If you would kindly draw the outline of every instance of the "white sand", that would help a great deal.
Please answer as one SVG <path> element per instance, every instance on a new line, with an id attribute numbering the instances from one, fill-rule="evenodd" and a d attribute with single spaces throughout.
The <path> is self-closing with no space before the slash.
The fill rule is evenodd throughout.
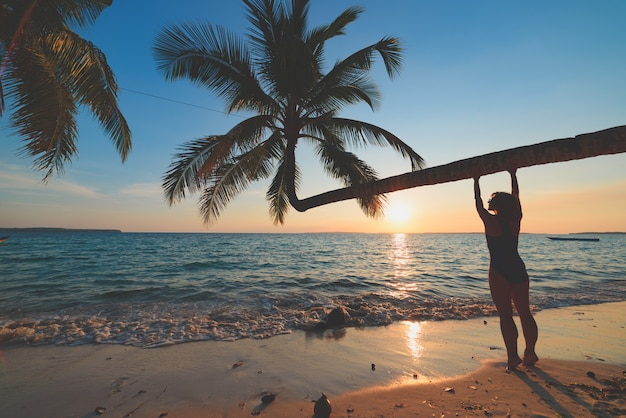
<path id="1" fill-rule="evenodd" d="M 545 381 L 545 373 L 555 373 L 556 380 L 565 370 L 580 374 L 585 365 L 603 367 L 603 373 L 617 373 L 626 367 L 626 302 L 548 310 L 536 313 L 540 334 L 537 351 L 542 360 L 529 379 L 503 372 L 505 355 L 497 318 L 419 323 L 399 323 L 383 328 L 347 329 L 340 332 L 327 332 L 321 335 L 297 332 L 264 340 L 242 340 L 234 342 L 202 342 L 150 349 L 110 345 L 95 345 L 72 347 L 8 345 L 3 346 L 3 366 L 0 370 L 0 417 L 96 417 L 95 407 L 105 407 L 104 417 L 223 417 L 250 416 L 254 412 L 267 417 L 313 417 L 313 401 L 324 391 L 336 406 L 331 417 L 385 417 L 416 416 L 398 390 L 410 390 L 418 385 L 440 396 L 444 379 L 464 374 L 466 380 L 477 374 L 483 379 L 505 379 L 501 385 L 534 387 L 529 380 Z M 483 409 L 471 414 L 457 404 L 441 404 L 430 413 L 442 414 L 448 408 L 466 415 L 484 416 Z M 554 416 L 559 411 L 536 396 L 526 402 L 544 406 L 556 412 L 551 415 L 527 415 L 532 416 Z M 268 392 L 276 394 L 276 399 L 267 406 L 261 404 L 261 397 Z M 412 407 L 431 407 L 417 398 L 410 402 Z M 562 360 L 583 362 L 564 366 Z M 575 416 L 586 416 L 584 407 Z M 457 392 L 454 397 L 442 398 L 450 400 L 461 398 Z M 354 398 L 360 406 L 349 406 Z M 375 392 L 361 392 L 375 387 Z M 382 405 L 372 401 L 384 399 Z"/>

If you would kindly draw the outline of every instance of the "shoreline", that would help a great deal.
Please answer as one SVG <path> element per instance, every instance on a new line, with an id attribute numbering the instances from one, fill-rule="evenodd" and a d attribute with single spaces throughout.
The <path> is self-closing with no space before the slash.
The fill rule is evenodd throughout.
<path id="1" fill-rule="evenodd" d="M 119 345 L 39 346 L 8 344 L 1 347 L 0 391 L 7 395 L 0 405 L 0 416 L 42 417 L 96 417 L 95 407 L 106 407 L 105 416 L 162 417 L 248 417 L 255 412 L 268 417 L 312 417 L 314 400 L 326 392 L 334 406 L 332 417 L 388 417 L 415 416 L 416 408 L 427 408 L 432 413 L 459 411 L 461 401 L 471 395 L 464 392 L 472 378 L 482 386 L 497 386 L 499 402 L 492 402 L 493 393 L 470 388 L 472 395 L 483 397 L 472 402 L 485 408 L 488 403 L 495 412 L 512 401 L 506 391 L 512 388 L 528 392 L 539 387 L 550 393 L 539 393 L 525 401 L 529 408 L 514 412 L 515 416 L 550 406 L 541 396 L 556 399 L 557 407 L 569 410 L 552 389 L 546 387 L 546 380 L 560 381 L 562 386 L 575 377 L 588 386 L 600 384 L 586 377 L 587 367 L 603 378 L 622 373 L 626 366 L 626 301 L 543 310 L 536 313 L 540 336 L 537 350 L 541 359 L 537 366 L 522 373 L 504 373 L 504 349 L 497 318 L 395 323 L 389 326 L 357 329 L 351 328 L 315 334 L 302 331 L 261 340 L 240 340 L 232 342 L 205 341 L 147 349 Z M 271 404 L 262 405 L 261 396 L 271 392 L 277 396 Z M 443 386 L 455 387 L 455 397 L 442 390 Z M 584 416 L 584 410 L 580 410 L 570 416 Z M 484 416 L 485 409 L 471 412 Z M 418 386 L 421 396 L 414 397 Z"/>

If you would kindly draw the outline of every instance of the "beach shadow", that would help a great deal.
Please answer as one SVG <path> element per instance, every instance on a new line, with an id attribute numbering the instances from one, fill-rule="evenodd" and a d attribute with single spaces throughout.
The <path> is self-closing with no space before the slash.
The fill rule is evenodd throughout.
<path id="1" fill-rule="evenodd" d="M 579 398 L 561 382 L 538 367 L 534 366 L 523 370 L 516 370 L 515 375 L 519 377 L 535 393 L 560 416 L 576 416 L 572 414 L 555 399 L 548 389 L 541 384 L 543 382 L 538 382 L 532 379 L 529 375 L 535 375 L 544 381 L 545 385 L 549 388 L 553 388 L 560 392 L 587 410 L 593 415 L 597 413 L 592 405 Z"/>

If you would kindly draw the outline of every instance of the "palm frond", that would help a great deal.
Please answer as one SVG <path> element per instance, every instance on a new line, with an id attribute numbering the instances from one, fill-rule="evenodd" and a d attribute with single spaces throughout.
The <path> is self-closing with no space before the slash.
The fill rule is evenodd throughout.
<path id="1" fill-rule="evenodd" d="M 357 197 L 357 201 L 361 209 L 365 215 L 371 218 L 378 219 L 384 216 L 384 210 L 388 200 L 385 194 L 379 194 L 377 195 L 366 195 Z"/>
<path id="2" fill-rule="evenodd" d="M 308 1 L 302 1 L 292 2 L 292 8 L 278 6 L 279 2 L 269 0 L 245 1 L 248 8 L 248 19 L 254 25 L 248 36 L 250 48 L 256 57 L 255 61 L 262 84 L 269 94 L 278 101 L 285 100 L 289 97 L 299 97 L 305 95 L 313 86 L 319 75 L 318 65 L 305 40 L 306 32 L 305 20 L 308 12 Z"/>
<path id="3" fill-rule="evenodd" d="M 394 77 L 398 75 L 402 67 L 403 61 L 403 56 L 402 54 L 403 50 L 399 39 L 394 37 L 386 37 L 374 45 L 374 49 L 379 53 L 383 60 L 388 76 L 393 79 Z"/>
<path id="4" fill-rule="evenodd" d="M 376 103 L 380 97 L 375 86 L 368 76 L 376 53 L 380 54 L 383 60 L 389 76 L 393 78 L 402 66 L 402 49 L 398 38 L 383 38 L 383 39 L 356 52 L 345 59 L 337 62 L 333 68 L 320 80 L 314 90 L 309 93 L 311 98 L 306 105 L 315 107 L 322 106 L 330 108 L 334 103 L 351 104 L 357 99 L 365 102 L 375 111 Z"/>
<path id="5" fill-rule="evenodd" d="M 380 98 L 380 94 L 368 75 L 376 53 L 382 57 L 389 76 L 393 77 L 401 68 L 402 60 L 402 51 L 398 38 L 385 38 L 377 43 L 364 48 L 352 54 L 347 58 L 336 63 L 334 67 L 322 78 L 311 92 L 305 106 L 317 108 L 318 107 L 328 110 L 334 108 L 341 108 L 348 104 L 354 104 L 360 102 L 365 102 L 375 111 Z"/>
<path id="6" fill-rule="evenodd" d="M 306 108 L 315 109 L 316 113 L 338 112 L 347 106 L 365 102 L 372 110 L 376 110 L 381 100 L 381 95 L 377 87 L 373 82 L 368 75 L 358 71 L 353 72 L 341 74 L 341 79 L 336 80 L 336 83 L 331 84 L 319 83 L 321 88 L 312 95 L 310 97 L 304 105 Z"/>
<path id="7" fill-rule="evenodd" d="M 1 74 L 0 75 L 0 118 L 2 117 L 4 110 L 5 106 L 4 95 L 4 91 L 2 79 Z M 1 66 L 1 62 L 0 64 Z"/>
<path id="8" fill-rule="evenodd" d="M 356 69 L 367 71 L 370 70 L 377 52 L 382 58 L 389 77 L 391 78 L 395 77 L 402 67 L 402 48 L 399 39 L 391 37 L 387 37 L 374 44 L 368 46 L 352 54 L 346 58 L 338 62 L 329 73 L 330 78 L 334 77 L 333 73 L 339 73 Z"/>
<path id="9" fill-rule="evenodd" d="M 99 122 L 116 147 L 123 161 L 127 158 L 132 142 L 129 128 L 117 105 L 117 85 L 103 53 L 92 44 L 69 30 L 70 26 L 84 28 L 93 23 L 103 10 L 111 4 L 111 0 L 50 0 L 46 1 L 12 1 L 9 8 L 3 11 L 1 37 L 3 57 L 2 91 L 0 95 L 0 114 L 2 113 L 4 96 L 11 97 L 10 104 L 14 109 L 10 122 L 25 142 L 22 152 L 34 157 L 35 168 L 44 171 L 44 182 L 54 173 L 62 174 L 64 165 L 77 153 L 77 134 L 76 117 L 79 105 L 86 105 Z M 10 52 L 7 46 L 10 42 Z"/>
<path id="10" fill-rule="evenodd" d="M 60 30 L 66 30 L 70 28 L 79 28 L 84 29 L 93 24 L 105 8 L 112 4 L 112 0 L 47 0 L 31 1 L 18 0 L 8 1 L 4 0 L 2 5 L 9 3 L 3 12 L 8 10 L 7 19 L 3 19 L 2 23 L 16 36 L 15 40 L 22 46 L 29 45 L 34 42 L 43 34 L 48 34 Z M 22 28 L 18 35 L 17 31 L 18 27 Z"/>
<path id="11" fill-rule="evenodd" d="M 263 91 L 256 78 L 249 53 L 243 41 L 236 35 L 222 27 L 208 24 L 181 23 L 167 27 L 157 35 L 153 49 L 158 71 L 163 73 L 168 81 L 185 78 L 198 85 L 213 91 L 226 101 L 228 112 L 246 109 L 263 113 L 277 114 L 275 101 Z"/>
<path id="12" fill-rule="evenodd" d="M 162 186 L 165 193 L 166 201 L 171 205 L 186 197 L 187 190 L 191 194 L 199 190 L 204 184 L 203 178 L 198 176 L 201 169 L 212 155 L 216 149 L 223 145 L 222 136 L 210 136 L 190 141 L 179 147 L 180 152 L 175 155 L 174 160 L 170 165 L 169 169 L 162 178 Z"/>
<path id="13" fill-rule="evenodd" d="M 377 179 L 377 174 L 375 170 L 363 161 L 359 159 L 356 155 L 343 149 L 338 143 L 339 141 L 325 141 L 318 144 L 317 151 L 319 157 L 326 172 L 333 177 L 342 180 L 345 186 L 350 186 L 372 181 Z"/>
<path id="14" fill-rule="evenodd" d="M 358 6 L 354 6 L 348 8 L 343 12 L 329 24 L 312 29 L 307 42 L 309 45 L 311 50 L 316 57 L 323 53 L 325 44 L 326 41 L 336 36 L 345 35 L 345 27 L 357 19 L 360 14 L 364 12 L 364 8 Z"/>
<path id="15" fill-rule="evenodd" d="M 51 6 L 56 7 L 58 13 L 69 26 L 76 26 L 81 28 L 85 28 L 94 23 L 103 10 L 112 4 L 112 0 L 68 0 L 64 1 L 58 1 L 52 2 Z"/>
<path id="16" fill-rule="evenodd" d="M 300 184 L 301 175 L 297 165 L 293 174 L 294 178 L 290 176 L 286 167 L 285 159 L 283 159 L 278 167 L 266 194 L 266 198 L 270 205 L 270 214 L 274 225 L 284 225 L 286 215 L 289 209 L 290 204 L 287 191 L 289 187 L 288 184 L 291 182 L 295 182 L 296 191 Z"/>
<path id="17" fill-rule="evenodd" d="M 378 176 L 375 170 L 351 152 L 345 151 L 342 147 L 337 145 L 340 141 L 326 141 L 318 144 L 317 150 L 318 154 L 327 173 L 336 178 L 342 180 L 345 186 L 352 186 L 376 180 Z M 386 198 L 384 195 L 364 195 L 357 198 L 360 207 L 367 216 L 376 218 L 382 215 Z"/>
<path id="18" fill-rule="evenodd" d="M 184 22 L 166 27 L 156 36 L 153 48 L 153 52 L 157 66 L 157 70 L 163 73 L 168 81 L 172 81 L 183 78 L 188 78 L 195 82 L 220 91 L 225 83 L 241 70 L 240 64 L 244 64 L 244 71 L 250 70 L 250 59 L 242 42 L 237 35 L 222 27 L 203 23 Z M 211 81 L 217 82 L 217 86 L 210 86 Z"/>
<path id="19" fill-rule="evenodd" d="M 67 30 L 54 32 L 43 39 L 44 52 L 57 69 L 57 75 L 78 103 L 87 106 L 111 139 L 123 162 L 127 158 L 132 146 L 131 132 L 127 122 L 118 106 L 117 95 L 119 89 L 112 70 L 109 66 L 103 52 L 90 42 L 85 40 L 73 32 Z"/>
<path id="20" fill-rule="evenodd" d="M 380 146 L 390 146 L 404 157 L 410 159 L 412 171 L 425 167 L 425 160 L 407 144 L 390 132 L 375 125 L 365 122 L 342 118 L 332 118 L 328 123 L 330 129 L 339 137 L 344 138 L 346 142 L 357 146 L 370 144 Z"/>
<path id="21" fill-rule="evenodd" d="M 280 3 L 273 0 L 242 0 L 246 8 L 246 14 L 248 21 L 253 25 L 250 29 L 248 37 L 253 51 L 257 56 L 263 56 L 267 53 L 271 53 L 272 43 L 280 41 L 281 32 L 280 28 L 281 26 L 280 22 L 285 17 Z"/>
<path id="22" fill-rule="evenodd" d="M 200 212 L 203 218 L 204 224 L 211 224 L 218 218 L 222 211 L 232 199 L 247 187 L 250 182 L 248 175 L 240 164 L 233 163 L 224 163 L 216 171 L 207 188 L 202 193 L 199 202 Z"/>
<path id="23" fill-rule="evenodd" d="M 268 130 L 273 132 L 275 130 L 274 125 L 275 116 L 271 115 L 260 114 L 246 119 L 237 124 L 226 134 L 232 138 L 232 139 L 238 148 L 237 152 L 247 152 L 261 143 Z"/>
<path id="24" fill-rule="evenodd" d="M 163 186 L 167 202 L 171 205 L 179 201 L 186 196 L 186 191 L 192 194 L 197 191 L 213 178 L 216 172 L 220 170 L 220 166 L 228 163 L 241 153 L 248 152 L 257 147 L 271 117 L 261 115 L 244 120 L 237 125 L 224 135 L 213 135 L 193 140 L 188 142 L 179 148 L 180 152 L 176 154 L 170 168 L 163 177 Z"/>
<path id="25" fill-rule="evenodd" d="M 7 78 L 7 93 L 12 99 L 14 109 L 11 118 L 11 124 L 15 127 L 25 143 L 22 152 L 35 158 L 34 163 L 35 170 L 45 171 L 44 180 L 48 179 L 53 173 L 62 174 L 64 165 L 76 152 L 77 127 L 76 122 L 77 109 L 71 94 L 57 78 L 54 67 L 41 49 L 23 49 L 14 57 Z"/>
<path id="26" fill-rule="evenodd" d="M 250 182 L 269 177 L 273 166 L 273 162 L 277 156 L 276 147 L 280 147 L 280 137 L 274 137 L 261 145 L 218 166 L 206 181 L 210 185 L 203 192 L 200 199 L 200 210 L 205 224 L 211 224 L 218 218 L 222 211 L 233 198 L 246 189 Z"/>
<path id="27" fill-rule="evenodd" d="M 308 14 L 310 9 L 309 0 L 291 1 L 291 7 L 288 6 L 285 12 L 284 20 L 288 23 L 289 29 L 291 34 L 302 40 L 306 38 Z"/>

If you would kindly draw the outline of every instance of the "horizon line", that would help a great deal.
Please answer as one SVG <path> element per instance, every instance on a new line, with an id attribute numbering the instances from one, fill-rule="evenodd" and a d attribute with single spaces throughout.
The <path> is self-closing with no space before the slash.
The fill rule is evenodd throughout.
<path id="1" fill-rule="evenodd" d="M 387 235 L 406 234 L 404 235 L 433 234 L 484 234 L 484 231 L 454 232 L 436 232 L 432 231 L 428 232 L 372 232 L 350 231 L 313 231 L 291 232 L 272 232 L 254 231 L 250 232 L 234 231 L 125 231 L 120 229 L 108 228 L 75 228 L 53 227 L 0 227 L 0 230 L 18 232 L 22 231 L 61 232 L 80 232 L 123 233 L 154 233 L 165 234 L 169 233 L 174 234 L 366 234 Z M 520 235 L 558 235 L 587 234 L 591 235 L 626 234 L 626 231 L 584 231 L 580 232 L 557 233 L 537 232 L 520 232 Z"/>

